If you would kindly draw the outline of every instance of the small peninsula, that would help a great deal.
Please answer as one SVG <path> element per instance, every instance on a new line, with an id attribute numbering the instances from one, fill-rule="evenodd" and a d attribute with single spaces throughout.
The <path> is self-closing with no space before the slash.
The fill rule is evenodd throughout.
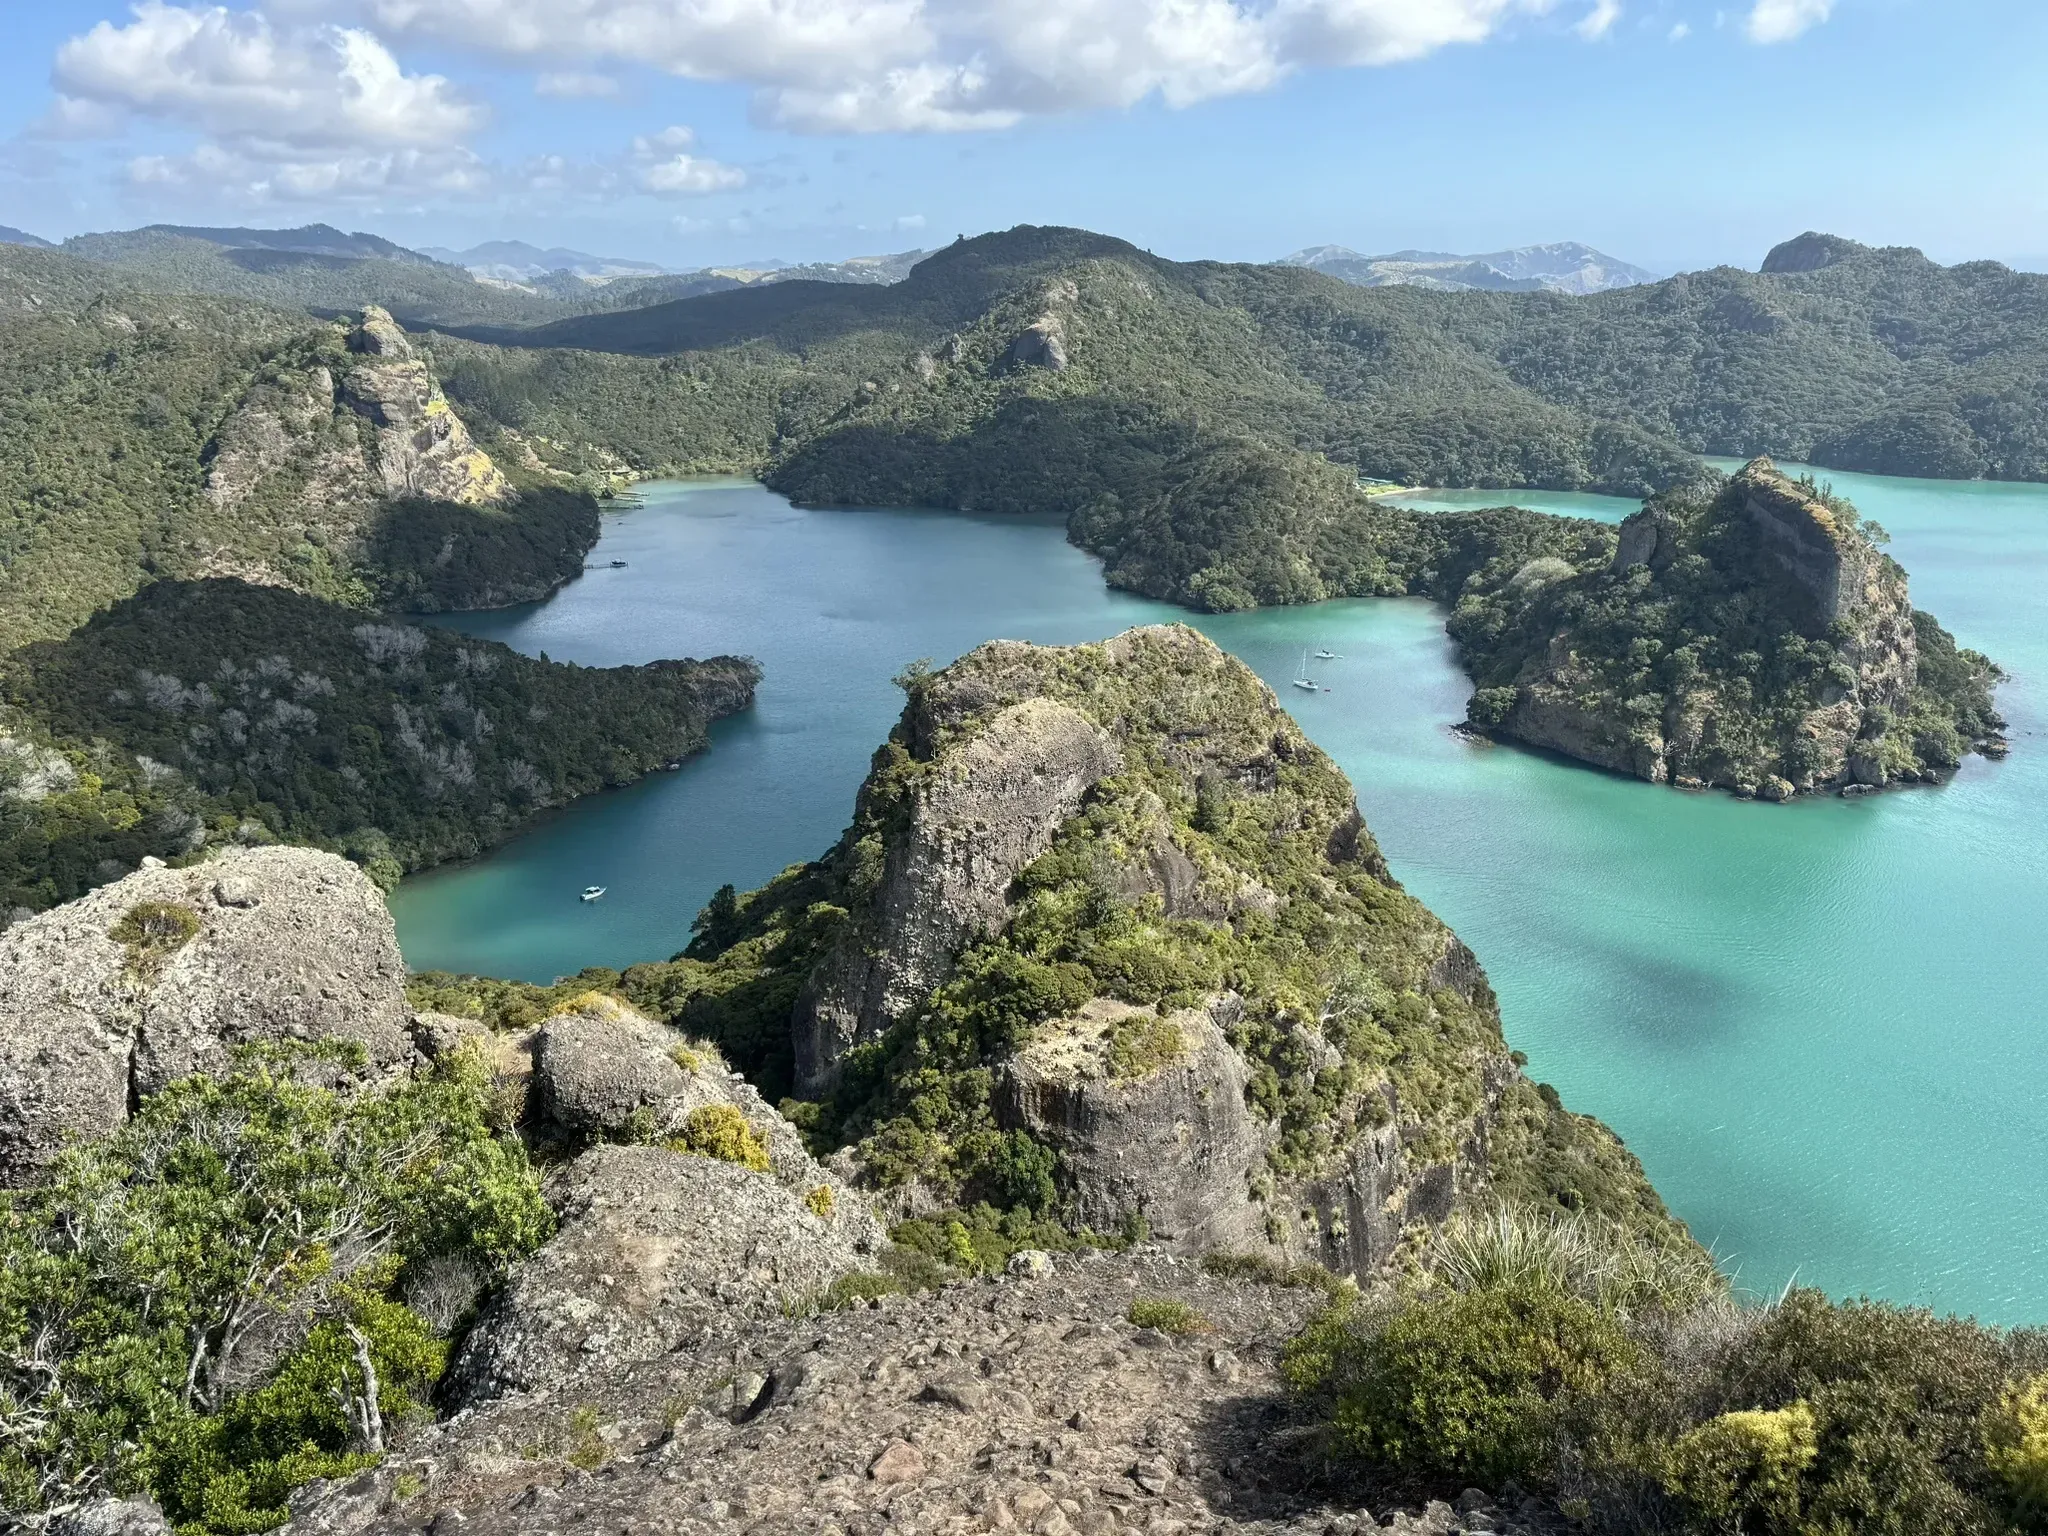
<path id="1" fill-rule="evenodd" d="M 222 847 L 282 840 L 346 853 L 388 887 L 404 873 L 494 847 L 546 810 L 598 789 L 625 784 L 702 749 L 708 722 L 751 705 L 760 668 L 740 656 L 593 669 L 524 656 L 501 644 L 364 613 L 278 587 L 219 579 L 154 582 L 61 640 L 35 642 L 0 660 L 0 922 L 75 897 L 153 857 L 183 861 Z"/>
<path id="2" fill-rule="evenodd" d="M 1653 499 L 1623 524 L 1610 556 L 1575 562 L 1553 556 L 1493 560 L 1476 570 L 1458 592 L 1449 630 L 1477 687 L 1468 710 L 1471 727 L 1682 789 L 1716 787 L 1774 800 L 1831 789 L 1849 793 L 1941 778 L 1973 750 L 2002 757 L 2005 744 L 1990 690 L 2001 674 L 1986 656 L 1959 646 L 1934 617 L 1910 605 L 1906 571 L 1880 549 L 1886 535 L 1845 500 L 1808 478 L 1794 480 L 1760 457 L 1730 478 L 1712 472 Z"/>

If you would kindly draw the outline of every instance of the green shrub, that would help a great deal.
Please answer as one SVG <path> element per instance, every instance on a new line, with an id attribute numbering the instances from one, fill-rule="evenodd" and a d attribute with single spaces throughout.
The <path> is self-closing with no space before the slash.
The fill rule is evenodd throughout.
<path id="1" fill-rule="evenodd" d="M 1585 1301 L 1547 1288 L 1427 1292 L 1387 1314 L 1357 1318 L 1340 1309 L 1328 1314 L 1289 1355 L 1289 1376 L 1323 1398 L 1338 1448 L 1383 1473 L 1423 1484 L 1449 1480 L 1492 1487 L 1511 1477 L 1532 1488 L 1551 1484 L 1553 1438 L 1564 1421 L 1619 1374 L 1637 1368 L 1642 1354 L 1616 1321 Z"/>
<path id="2" fill-rule="evenodd" d="M 1796 1536 L 1800 1506 L 1800 1477 L 1817 1456 L 1816 1424 L 1811 1408 L 1802 1401 L 1780 1410 L 1753 1410 L 1725 1413 L 1686 1433 L 1673 1445 L 1663 1480 L 1666 1489 L 1718 1530 Z"/>
<path id="3" fill-rule="evenodd" d="M 1174 1336 L 1189 1336 L 1212 1332 L 1214 1325 L 1196 1308 L 1180 1300 L 1162 1297 L 1140 1297 L 1133 1300 L 1127 1312 L 1128 1321 L 1137 1327 L 1152 1329 Z"/>
<path id="4" fill-rule="evenodd" d="M 2019 1511 L 2048 1526 L 2048 1372 L 2041 1372 L 2009 1386 L 1984 1417 L 1985 1462 Z"/>
<path id="5" fill-rule="evenodd" d="M 181 1529 L 230 1536 L 278 1523 L 284 1494 L 306 1476 L 340 1474 L 379 1454 L 360 1357 L 367 1349 L 378 1382 L 379 1416 L 395 1427 L 419 1410 L 445 1361 L 445 1344 L 396 1299 L 410 1267 L 451 1259 L 493 1281 L 547 1237 L 552 1222 L 522 1148 L 490 1128 L 486 1074 L 459 1053 L 436 1072 L 380 1094 L 348 1097 L 298 1081 L 306 1058 L 361 1063 L 360 1047 L 248 1047 L 222 1076 L 184 1078 L 149 1098 L 112 1137 L 68 1149 L 39 1187 L 0 1195 L 0 1404 L 8 1405 L 0 1449 L 0 1486 L 15 1511 L 34 1511 L 48 1491 L 149 1488 Z M 245 1326 L 266 1313 L 290 1321 L 286 1332 Z"/>
<path id="6" fill-rule="evenodd" d="M 128 949 L 130 969 L 151 974 L 161 968 L 171 956 L 199 933 L 201 924 L 197 913 L 183 904 L 166 902 L 144 902 L 131 907 L 110 930 L 110 936 Z"/>
<path id="7" fill-rule="evenodd" d="M 771 1165 L 767 1147 L 736 1106 L 718 1103 L 700 1106 L 689 1114 L 680 1133 L 666 1144 L 673 1150 L 727 1162 L 758 1172 L 767 1172 Z"/>

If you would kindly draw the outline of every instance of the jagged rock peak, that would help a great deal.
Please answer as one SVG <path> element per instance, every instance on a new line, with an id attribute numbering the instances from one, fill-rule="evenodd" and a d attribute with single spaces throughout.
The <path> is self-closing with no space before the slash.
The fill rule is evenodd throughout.
<path id="1" fill-rule="evenodd" d="M 473 506 L 502 501 L 512 487 L 447 401 L 433 372 L 388 312 L 369 305 L 348 337 L 350 350 L 362 358 L 338 383 L 337 400 L 374 424 L 376 468 L 386 496 L 429 498 Z"/>
<path id="2" fill-rule="evenodd" d="M 349 332 L 348 343 L 351 351 L 374 356 L 398 360 L 411 360 L 417 355 L 402 328 L 389 312 L 375 305 L 367 305 L 362 312 L 360 322 Z"/>

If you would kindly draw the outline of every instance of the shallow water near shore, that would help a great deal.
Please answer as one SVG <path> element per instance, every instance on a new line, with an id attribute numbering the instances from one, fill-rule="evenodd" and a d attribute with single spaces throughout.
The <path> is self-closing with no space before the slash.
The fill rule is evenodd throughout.
<path id="1" fill-rule="evenodd" d="M 918 656 L 941 664 L 991 636 L 1069 643 L 1145 622 L 1192 621 L 1257 669 L 1349 775 L 1395 873 L 1473 945 L 1500 994 L 1509 1039 L 1574 1107 L 1607 1119 L 1640 1155 L 1669 1203 L 1760 1293 L 1792 1280 L 2013 1321 L 2048 1321 L 2048 1234 L 2037 1192 L 2048 1165 L 2048 1018 L 2039 977 L 2048 917 L 2048 774 L 2041 731 L 2041 680 L 2048 675 L 2048 487 L 1894 480 L 1821 472 L 1890 532 L 1918 603 L 2013 674 L 1999 694 L 2015 750 L 2004 764 L 1973 759 L 1950 785 L 1778 807 L 1649 786 L 1531 752 L 1468 744 L 1450 733 L 1468 693 L 1434 607 L 1418 600 L 1370 600 L 1205 617 L 1112 592 L 1053 522 L 912 511 L 805 511 L 740 481 L 650 484 L 638 508 L 608 517 L 592 570 L 545 604 L 448 620 L 462 630 L 592 665 L 738 650 L 760 657 L 767 671 L 755 709 L 714 728 L 712 748 L 679 771 L 573 806 L 485 860 L 407 880 L 392 901 L 410 963 L 545 980 L 583 966 L 666 957 L 687 940 L 689 919 L 720 882 L 748 886 L 825 849 L 848 820 L 854 791 L 901 704 L 889 677 Z M 1635 505 L 1607 498 L 1459 492 L 1401 497 L 1408 505 L 1527 504 L 1616 520 Z M 1289 690 L 1305 646 L 1341 653 L 1315 666 L 1331 693 Z M 585 884 L 609 886 L 603 901 L 578 903 Z"/>

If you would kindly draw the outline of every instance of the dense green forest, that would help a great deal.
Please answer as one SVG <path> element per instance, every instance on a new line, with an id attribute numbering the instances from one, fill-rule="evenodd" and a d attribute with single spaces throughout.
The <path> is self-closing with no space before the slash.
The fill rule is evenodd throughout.
<path id="1" fill-rule="evenodd" d="M 352 357 L 346 327 L 235 299 L 154 296 L 106 286 L 104 273 L 59 253 L 5 245 L 0 256 L 0 652 L 31 639 L 56 637 L 152 578 L 242 574 L 352 604 L 441 610 L 547 590 L 577 570 L 597 531 L 597 502 L 566 478 L 508 463 L 521 494 L 494 506 L 390 500 L 377 473 L 374 422 L 338 394 Z"/>
<path id="2" fill-rule="evenodd" d="M 1642 496 L 1692 478 L 1699 454 L 1769 454 L 1880 472 L 2041 478 L 2048 464 L 2048 279 L 1982 263 L 1944 269 L 1917 253 L 1804 237 L 1775 252 L 1760 274 L 1724 268 L 1589 297 L 1353 287 L 1300 268 L 1169 262 L 1086 231 L 1027 227 L 961 242 L 921 262 L 900 285 L 865 289 L 795 282 L 556 322 L 527 331 L 463 327 L 473 346 L 439 345 L 448 391 L 477 417 L 563 444 L 562 466 L 748 470 L 802 501 L 1058 511 L 1131 587 L 1207 607 L 1290 600 L 1361 588 L 1326 578 L 1325 533 L 1367 513 L 1363 498 L 1342 493 L 1353 473 L 1414 484 L 1552 487 Z M 1189 565 L 1187 550 L 1228 547 L 1241 557 Z"/>
<path id="3" fill-rule="evenodd" d="M 538 812 L 579 795 L 628 782 L 702 748 L 708 721 L 748 704 L 759 669 L 736 657 L 593 669 L 525 657 L 502 645 L 368 615 L 282 589 L 229 580 L 165 581 L 144 588 L 61 641 L 36 642 L 0 662 L 0 841 L 0 909 L 48 907 L 133 867 L 144 856 L 185 857 L 218 842 L 285 840 L 339 850 L 389 884 L 403 871 L 478 853 L 509 836 Z"/>

